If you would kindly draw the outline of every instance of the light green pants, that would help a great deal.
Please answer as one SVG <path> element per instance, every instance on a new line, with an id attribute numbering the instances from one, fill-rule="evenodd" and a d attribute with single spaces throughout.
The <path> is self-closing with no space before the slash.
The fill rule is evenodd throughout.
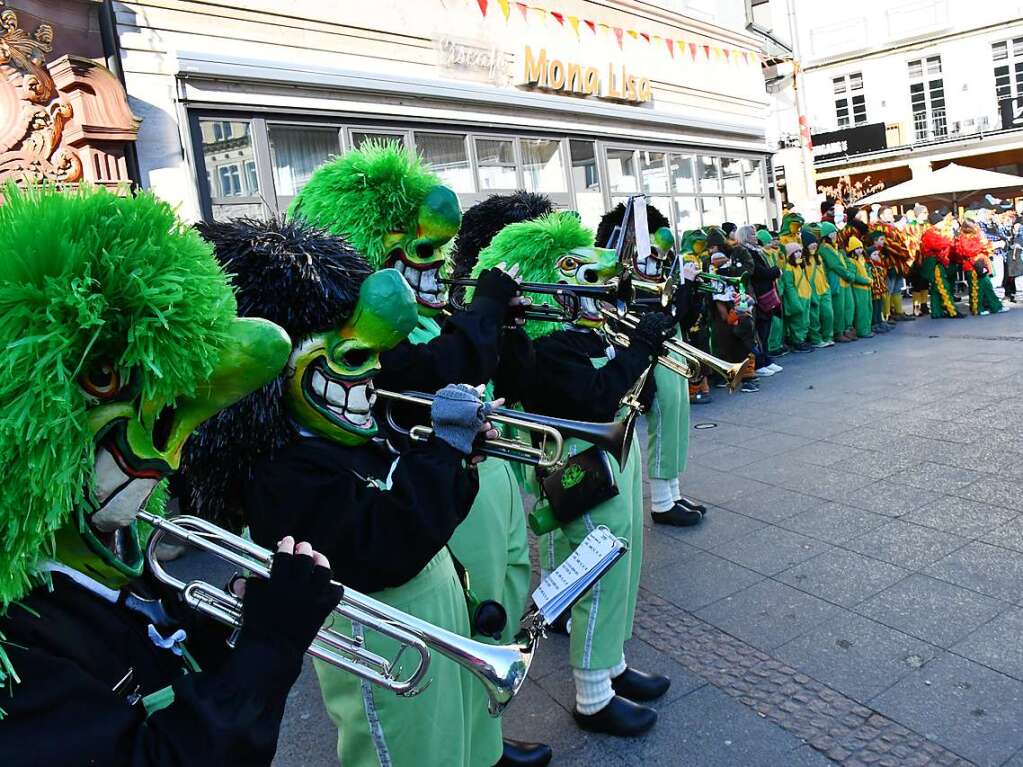
<path id="1" fill-rule="evenodd" d="M 610 461 L 619 485 L 619 495 L 599 505 L 578 519 L 540 539 L 541 555 L 545 570 L 552 570 L 567 558 L 589 532 L 601 525 L 607 526 L 615 535 L 629 541 L 629 550 L 572 609 L 572 627 L 570 645 L 570 664 L 575 669 L 609 669 L 618 664 L 622 658 L 625 641 L 631 637 L 642 563 L 643 543 L 643 525 L 642 470 L 638 445 L 634 441 L 624 469 L 619 469 L 615 461 Z M 590 446 L 578 440 L 571 440 L 566 443 L 569 450 L 580 451 Z"/>
<path id="2" fill-rule="evenodd" d="M 830 293 L 811 296 L 811 305 L 809 321 L 809 330 L 808 339 L 811 344 L 818 344 L 826 340 L 832 340 L 834 333 L 834 319 L 832 297 Z"/>
<path id="3" fill-rule="evenodd" d="M 524 510 L 516 479 L 509 462 L 489 457 L 478 466 L 480 487 L 477 497 L 466 519 L 457 528 L 448 545 L 451 551 L 468 572 L 471 588 L 478 598 L 498 601 L 506 608 L 508 624 L 500 643 L 510 643 L 518 631 L 520 618 L 525 608 L 531 573 Z M 472 721 L 471 735 L 474 752 L 489 753 L 493 758 L 480 764 L 495 765 L 502 755 L 502 736 L 501 719 L 489 716 L 487 695 L 482 685 L 476 683 L 471 690 L 474 701 L 468 714 Z M 476 641 L 492 642 L 488 638 L 475 636 Z"/>
<path id="4" fill-rule="evenodd" d="M 843 293 L 844 311 L 844 320 L 843 318 L 844 331 L 854 326 L 855 314 L 855 299 L 852 285 L 848 285 L 842 288 Z"/>
<path id="5" fill-rule="evenodd" d="M 656 386 L 656 394 L 646 418 L 648 435 L 647 451 L 648 477 L 652 479 L 674 480 L 685 471 L 687 458 L 690 407 L 687 380 L 658 364 L 653 370 Z"/>
<path id="6" fill-rule="evenodd" d="M 785 312 L 785 326 L 789 344 L 798 345 L 806 342 L 811 320 L 811 298 L 803 299 L 797 297 L 786 301 Z"/>
<path id="7" fill-rule="evenodd" d="M 871 334 L 873 309 L 870 289 L 869 286 L 864 288 L 854 288 L 854 325 L 857 336 L 864 337 Z"/>
<path id="8" fill-rule="evenodd" d="M 833 322 L 832 327 L 832 335 L 827 337 L 831 338 L 843 334 L 847 328 L 844 326 L 845 310 L 845 295 L 844 290 L 841 286 L 837 274 L 831 273 L 828 276 L 830 298 Z M 823 318 L 822 321 L 822 335 L 824 335 L 823 330 Z"/>
<path id="9" fill-rule="evenodd" d="M 325 663 L 314 661 L 325 705 L 331 718 L 339 730 L 337 755 L 344 767 L 419 767 L 425 765 L 451 765 L 455 767 L 489 767 L 497 761 L 490 744 L 485 745 L 484 753 L 477 752 L 472 730 L 474 718 L 467 715 L 475 699 L 478 682 L 458 665 L 434 652 L 429 669 L 430 685 L 416 697 L 401 697 Z M 413 580 L 401 586 L 372 594 L 374 598 L 443 628 L 465 635 L 470 631 L 464 594 L 448 551 L 443 548 Z M 340 630 L 364 636 L 368 649 L 385 657 L 395 657 L 396 642 L 339 618 L 335 624 Z M 402 664 L 413 664 L 415 656 L 406 652 Z"/>
<path id="10" fill-rule="evenodd" d="M 772 355 L 781 350 L 784 343 L 785 335 L 785 323 L 781 317 L 774 315 L 772 317 L 771 326 L 768 339 L 768 354 Z"/>

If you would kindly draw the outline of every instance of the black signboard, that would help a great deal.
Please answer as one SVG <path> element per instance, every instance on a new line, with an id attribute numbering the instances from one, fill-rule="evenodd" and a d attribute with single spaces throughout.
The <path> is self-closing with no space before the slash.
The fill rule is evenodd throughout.
<path id="1" fill-rule="evenodd" d="M 1023 127 L 1023 96 L 1018 97 L 1002 99 L 999 103 L 1001 119 L 1001 129 L 1006 130 L 1012 128 L 1019 128 Z"/>
<path id="2" fill-rule="evenodd" d="M 811 135 L 814 161 L 822 161 L 840 158 L 847 156 L 882 150 L 887 148 L 885 123 L 880 122 Z"/>

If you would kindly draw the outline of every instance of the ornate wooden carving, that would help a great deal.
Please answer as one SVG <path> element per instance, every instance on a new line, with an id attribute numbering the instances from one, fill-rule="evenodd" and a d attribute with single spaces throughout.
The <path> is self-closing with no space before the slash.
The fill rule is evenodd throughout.
<path id="1" fill-rule="evenodd" d="M 20 27 L 17 15 L 0 0 L 0 119 L 0 180 L 76 182 L 83 177 L 83 167 L 78 151 L 72 147 L 62 145 L 62 135 L 65 125 L 75 112 L 59 92 L 45 62 L 45 56 L 53 50 L 53 28 L 43 23 L 30 35 Z"/>

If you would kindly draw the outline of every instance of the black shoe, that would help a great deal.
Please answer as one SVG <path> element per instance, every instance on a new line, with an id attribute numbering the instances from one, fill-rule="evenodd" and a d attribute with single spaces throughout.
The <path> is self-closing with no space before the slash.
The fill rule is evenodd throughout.
<path id="1" fill-rule="evenodd" d="M 709 404 L 713 401 L 713 397 L 710 394 L 701 392 L 696 394 L 691 400 L 691 405 L 702 405 Z"/>
<path id="2" fill-rule="evenodd" d="M 670 510 L 659 512 L 652 511 L 651 514 L 652 521 L 657 524 L 663 524 L 673 526 L 684 527 L 693 526 L 699 523 L 703 518 L 700 512 L 686 508 L 678 503 L 675 503 Z"/>
<path id="3" fill-rule="evenodd" d="M 790 349 L 786 346 L 776 351 L 769 352 L 769 356 L 774 357 L 781 357 L 786 355 L 790 353 Z"/>
<path id="4" fill-rule="evenodd" d="M 635 702 L 652 701 L 664 695 L 670 687 L 671 680 L 665 676 L 646 673 L 627 668 L 622 674 L 612 679 L 612 687 L 616 694 Z"/>
<path id="5" fill-rule="evenodd" d="M 758 384 L 751 381 L 744 381 L 740 387 L 740 391 L 746 393 L 755 393 L 760 391 L 760 388 Z"/>
<path id="6" fill-rule="evenodd" d="M 574 711 L 573 715 L 579 727 L 584 730 L 622 737 L 638 736 L 648 731 L 657 722 L 657 713 L 654 709 L 638 704 L 616 695 L 606 706 L 593 714 L 587 715 Z"/>
<path id="7" fill-rule="evenodd" d="M 494 767 L 545 767 L 550 763 L 553 753 L 551 747 L 545 744 L 523 742 L 507 739 L 503 739 L 503 755 Z"/>
<path id="8" fill-rule="evenodd" d="M 569 636 L 570 634 L 568 623 L 571 617 L 571 610 L 566 609 L 552 622 L 547 626 L 548 632 L 565 636 Z"/>
<path id="9" fill-rule="evenodd" d="M 675 501 L 676 505 L 680 505 L 690 510 L 705 514 L 707 510 L 706 506 L 698 502 L 683 496 Z"/>

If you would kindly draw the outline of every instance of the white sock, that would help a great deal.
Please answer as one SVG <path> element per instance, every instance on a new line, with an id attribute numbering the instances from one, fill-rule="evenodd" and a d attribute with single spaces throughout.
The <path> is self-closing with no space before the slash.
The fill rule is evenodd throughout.
<path id="1" fill-rule="evenodd" d="M 652 512 L 664 512 L 670 510 L 674 504 L 674 500 L 671 489 L 670 480 L 656 479 L 650 479 L 651 503 Z"/>
<path id="2" fill-rule="evenodd" d="M 576 691 L 576 708 L 581 714 L 588 715 L 594 714 L 606 706 L 613 698 L 614 694 L 611 684 L 611 675 L 609 669 L 573 669 L 573 674 Z"/>
<path id="3" fill-rule="evenodd" d="M 623 654 L 621 659 L 619 663 L 610 670 L 610 674 L 612 679 L 614 679 L 620 676 L 626 671 L 627 667 L 625 658 Z"/>
<path id="4" fill-rule="evenodd" d="M 678 501 L 682 497 L 680 489 L 680 483 L 677 477 L 669 481 L 670 487 L 670 492 L 674 501 Z"/>

